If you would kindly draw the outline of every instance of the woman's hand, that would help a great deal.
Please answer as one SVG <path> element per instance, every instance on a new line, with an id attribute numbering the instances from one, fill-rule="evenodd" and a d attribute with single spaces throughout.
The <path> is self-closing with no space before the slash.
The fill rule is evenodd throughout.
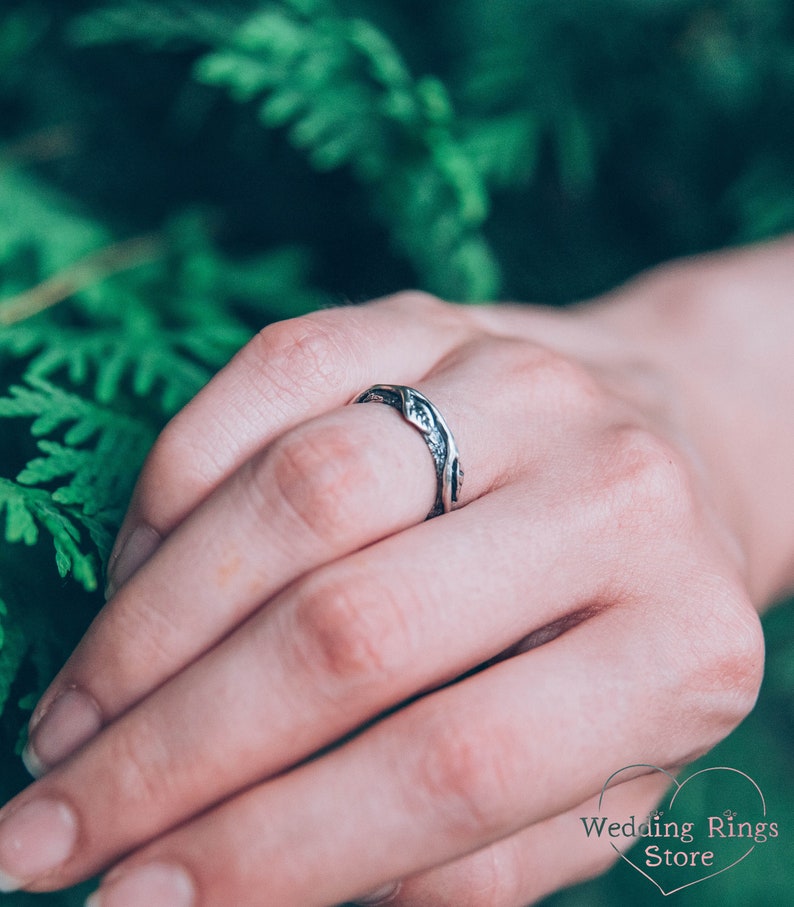
<path id="1" fill-rule="evenodd" d="M 147 460 L 111 563 L 112 596 L 33 714 L 28 762 L 44 776 L 5 808 L 0 817 L 0 865 L 7 883 L 41 891 L 69 885 L 116 864 L 101 888 L 100 907 L 330 905 L 402 881 L 390 903 L 407 907 L 516 907 L 606 867 L 609 849 L 586 841 L 579 822 L 609 775 L 632 762 L 677 768 L 715 745 L 750 711 L 760 682 L 764 649 L 755 608 L 791 582 L 794 508 L 775 502 L 786 457 L 753 458 L 775 434 L 775 404 L 763 396 L 763 374 L 743 383 L 742 368 L 752 332 L 731 301 L 736 275 L 779 308 L 794 271 L 790 244 L 665 268 L 603 300 L 566 311 L 511 307 L 466 308 L 410 293 L 361 307 L 326 311 L 266 328 L 170 423 Z M 377 381 L 416 386 L 440 409 L 455 435 L 465 471 L 460 509 L 423 523 L 437 491 L 432 459 L 420 435 L 387 405 L 345 405 Z M 644 815 L 663 793 L 663 775 L 628 779 L 610 794 L 614 807 Z M 764 407 L 747 438 L 731 405 Z"/>

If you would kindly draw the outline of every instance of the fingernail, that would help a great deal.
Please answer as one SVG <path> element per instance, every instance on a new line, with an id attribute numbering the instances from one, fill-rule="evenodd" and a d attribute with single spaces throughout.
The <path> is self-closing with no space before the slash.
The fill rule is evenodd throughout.
<path id="1" fill-rule="evenodd" d="M 162 541 L 160 534 L 152 527 L 147 524 L 141 524 L 130 532 L 117 554 L 112 558 L 108 568 L 108 578 L 105 593 L 106 599 L 110 599 L 116 592 L 139 568 L 154 552 Z"/>
<path id="2" fill-rule="evenodd" d="M 23 764 L 30 775 L 35 779 L 42 777 L 47 772 L 47 766 L 39 759 L 28 740 L 21 754 Z"/>
<path id="3" fill-rule="evenodd" d="M 357 898 L 353 903 L 366 907 L 378 907 L 378 905 L 385 904 L 392 900 L 397 895 L 401 888 L 401 882 L 392 882 L 362 897 Z"/>
<path id="4" fill-rule="evenodd" d="M 152 863 L 147 865 L 112 875 L 86 902 L 85 907 L 158 907 L 191 907 L 195 902 L 195 888 L 190 876 L 178 866 L 164 863 Z"/>
<path id="5" fill-rule="evenodd" d="M 70 687 L 55 698 L 49 707 L 31 727 L 29 739 L 22 756 L 25 765 L 34 777 L 40 777 L 49 768 L 61 761 L 94 736 L 102 728 L 102 718 L 99 708 L 93 699 L 84 692 Z"/>
<path id="6" fill-rule="evenodd" d="M 31 801 L 7 814 L 0 822 L 0 891 L 7 892 L 13 891 L 58 867 L 69 858 L 77 841 L 77 821 L 71 809 L 62 802 L 49 799 L 40 799 Z"/>

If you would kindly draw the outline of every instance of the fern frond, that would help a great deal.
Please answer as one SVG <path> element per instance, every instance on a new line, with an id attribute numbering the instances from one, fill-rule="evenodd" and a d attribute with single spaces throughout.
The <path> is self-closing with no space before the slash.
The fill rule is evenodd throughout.
<path id="1" fill-rule="evenodd" d="M 49 325 L 42 325 L 40 330 L 23 330 L 20 337 L 12 330 L 0 336 L 0 348 L 17 355 L 32 356 L 24 375 L 32 381 L 52 379 L 63 373 L 72 384 L 79 386 L 92 382 L 95 398 L 104 405 L 116 400 L 128 384 L 138 396 L 157 395 L 162 412 L 170 414 L 190 399 L 206 382 L 223 359 L 230 352 L 222 338 L 214 338 L 206 332 L 195 331 L 206 342 L 198 344 L 198 337 L 188 338 L 180 331 L 134 332 L 120 328 L 89 331 L 65 328 L 55 331 Z M 200 350 L 212 361 L 210 366 L 195 360 L 186 352 Z"/>
<path id="2" fill-rule="evenodd" d="M 9 397 L 0 398 L 0 418 L 32 418 L 31 433 L 35 438 L 50 435 L 67 423 L 72 423 L 65 433 L 65 443 L 73 446 L 84 444 L 95 434 L 113 430 L 136 431 L 140 423 L 112 410 L 103 408 L 91 401 L 54 385 L 40 377 L 28 376 L 28 387 L 15 385 L 8 389 Z"/>
<path id="3" fill-rule="evenodd" d="M 145 265 L 163 256 L 162 242 L 155 236 L 144 236 L 118 243 L 87 256 L 65 270 L 10 298 L 3 299 L 0 308 L 0 325 L 9 325 L 21 322 L 57 305 L 82 291 L 90 290 L 114 274 Z"/>
<path id="4" fill-rule="evenodd" d="M 490 208 L 489 192 L 472 156 L 457 132 L 456 119 L 446 87 L 436 78 L 414 78 L 395 45 L 370 21 L 341 14 L 330 0 L 283 0 L 265 5 L 235 30 L 218 29 L 211 40 L 215 49 L 198 59 L 194 72 L 197 81 L 226 89 L 237 102 L 256 102 L 260 121 L 268 128 L 285 128 L 292 143 L 307 155 L 315 170 L 325 171 L 345 167 L 367 188 L 379 218 L 387 225 L 396 246 L 414 266 L 428 289 L 456 299 L 494 298 L 500 290 L 499 267 L 482 230 Z M 92 13 L 80 20 L 77 36 L 83 43 L 131 40 L 162 46 L 150 36 L 160 31 L 161 5 L 136 4 L 137 21 L 128 20 L 129 5 Z M 180 19 L 168 19 L 168 29 L 179 29 Z"/>
<path id="5" fill-rule="evenodd" d="M 20 77 L 18 63 L 36 46 L 47 26 L 47 20 L 45 12 L 32 4 L 25 4 L 24 6 L 0 11 L 0 85 L 13 85 Z"/>
<path id="6" fill-rule="evenodd" d="M 370 22 L 340 15 L 331 3 L 273 3 L 249 19 L 223 47 L 203 57 L 196 65 L 196 77 L 205 83 L 225 87 L 237 101 L 260 99 L 260 119 L 268 127 L 288 127 L 291 141 L 306 153 L 317 170 L 329 170 L 345 165 L 374 192 L 379 215 L 391 229 L 393 238 L 424 278 L 429 289 L 456 297 L 475 300 L 498 294 L 499 270 L 481 230 L 489 211 L 489 196 L 480 174 L 454 130 L 455 119 L 445 86 L 435 78 L 414 79 L 395 46 Z"/>
<path id="7" fill-rule="evenodd" d="M 63 441 L 39 440 L 38 448 L 45 455 L 31 460 L 16 478 L 21 485 L 54 487 L 52 498 L 55 503 L 80 508 L 81 518 L 92 517 L 106 524 L 116 522 L 131 490 L 131 484 L 154 438 L 154 430 L 141 420 L 129 417 L 68 392 L 45 381 L 30 377 L 28 387 L 12 386 L 8 397 L 0 399 L 0 417 L 32 417 L 31 435 L 38 438 L 61 431 Z M 56 483 L 68 478 L 65 484 Z"/>
<path id="8" fill-rule="evenodd" d="M 69 36 L 72 42 L 79 45 L 105 44 L 115 42 L 141 42 L 153 48 L 182 47 L 197 44 L 215 44 L 218 35 L 237 26 L 245 17 L 247 4 L 226 3 L 222 12 L 218 9 L 187 2 L 155 2 L 151 0 L 128 0 L 124 4 L 105 7 L 73 21 L 69 28 Z"/>
<path id="9" fill-rule="evenodd" d="M 38 542 L 42 528 L 51 536 L 55 551 L 57 571 L 63 577 L 70 574 L 88 591 L 94 591 L 98 584 L 97 567 L 92 553 L 80 548 L 82 537 L 74 517 L 67 510 L 56 505 L 50 494 L 42 489 L 28 487 L 0 476 L 0 514 L 4 509 L 6 516 L 4 535 L 6 541 L 11 544 L 22 542 L 30 547 Z"/>
<path id="10" fill-rule="evenodd" d="M 727 207 L 734 215 L 739 225 L 736 238 L 739 242 L 754 242 L 794 230 L 794 178 L 792 174 L 794 155 L 786 166 L 766 155 L 761 155 L 754 167 L 750 168 L 728 192 L 726 198 Z"/>
<path id="11" fill-rule="evenodd" d="M 463 141 L 466 151 L 485 180 L 491 185 L 501 188 L 519 187 L 529 184 L 535 175 L 540 158 L 543 131 L 537 117 L 526 110 L 470 121 L 466 125 Z"/>

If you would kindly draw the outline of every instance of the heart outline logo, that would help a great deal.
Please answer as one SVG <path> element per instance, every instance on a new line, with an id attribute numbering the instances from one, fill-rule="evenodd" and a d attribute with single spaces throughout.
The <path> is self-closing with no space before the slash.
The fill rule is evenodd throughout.
<path id="1" fill-rule="evenodd" d="M 748 775 L 740 770 L 727 766 L 717 766 L 701 769 L 693 773 L 681 782 L 669 772 L 661 767 L 646 763 L 637 763 L 621 768 L 608 777 L 602 788 L 598 803 L 598 810 L 600 814 L 605 794 L 612 780 L 621 773 L 633 769 L 644 768 L 664 774 L 669 778 L 675 789 L 668 803 L 668 808 L 672 808 L 678 796 L 687 784 L 695 778 L 710 772 L 723 771 L 732 772 L 746 779 L 755 789 L 760 799 L 762 810 L 762 817 L 766 817 L 767 811 L 765 798 L 758 784 Z M 715 877 L 733 868 L 747 858 L 755 849 L 755 843 L 740 857 L 725 867 L 672 889 L 666 891 L 659 882 L 622 852 L 610 841 L 610 845 L 619 857 L 652 883 L 665 897 Z"/>

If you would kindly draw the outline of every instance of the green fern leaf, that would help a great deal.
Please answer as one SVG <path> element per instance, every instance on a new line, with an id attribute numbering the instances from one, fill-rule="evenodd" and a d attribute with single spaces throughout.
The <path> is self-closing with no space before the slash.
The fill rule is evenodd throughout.
<path id="1" fill-rule="evenodd" d="M 286 127 L 291 142 L 321 171 L 347 166 L 355 177 L 367 186 L 377 212 L 390 231 L 395 245 L 412 263 L 428 289 L 458 299 L 492 298 L 499 294 L 500 268 L 482 231 L 491 206 L 484 178 L 467 146 L 445 87 L 437 78 L 415 79 L 392 41 L 370 21 L 341 14 L 333 3 L 320 0 L 284 0 L 267 4 L 234 30 L 219 29 L 210 42 L 215 49 L 198 59 L 193 73 L 199 82 L 225 89 L 236 102 L 258 101 L 259 118 L 266 127 Z M 162 17 L 158 5 L 137 3 L 138 21 L 129 20 L 129 5 L 88 14 L 77 29 L 80 41 L 103 42 L 135 39 L 160 48 L 164 42 L 152 39 Z M 180 30 L 169 13 L 166 30 Z"/>
<path id="2" fill-rule="evenodd" d="M 0 335 L 0 348 L 16 354 L 31 357 L 25 373 L 30 383 L 54 379 L 63 373 L 73 385 L 80 387 L 93 379 L 96 399 L 104 405 L 118 399 L 126 390 L 126 380 L 130 377 L 132 390 L 139 395 L 159 393 L 161 410 L 170 415 L 194 395 L 250 334 L 240 328 L 212 333 L 208 326 L 195 329 L 194 336 L 188 338 L 181 330 L 133 330 L 122 326 L 89 331 L 69 328 L 55 329 L 43 321 L 38 329 L 22 325 L 21 340 L 17 335 L 17 325 Z M 206 363 L 191 357 L 198 351 L 206 355 Z M 204 342 L 200 343 L 196 336 L 204 333 Z"/>
<path id="3" fill-rule="evenodd" d="M 38 448 L 44 455 L 30 461 L 16 478 L 21 485 L 53 487 L 52 500 L 59 504 L 79 507 L 84 517 L 97 517 L 107 522 L 114 519 L 124 504 L 131 489 L 131 482 L 154 438 L 154 430 L 142 422 L 69 392 L 41 379 L 29 377 L 29 387 L 13 386 L 7 398 L 0 398 L 0 417 L 33 417 L 31 432 L 38 439 L 62 430 L 64 443 L 52 440 L 38 440 Z M 67 478 L 66 484 L 56 484 Z"/>
<path id="4" fill-rule="evenodd" d="M 265 125 L 290 125 L 292 143 L 306 152 L 317 169 L 331 169 L 347 163 L 380 194 L 379 213 L 391 225 L 394 236 L 433 289 L 466 298 L 483 298 L 498 293 L 499 270 L 479 231 L 489 212 L 487 188 L 467 151 L 452 131 L 454 115 L 445 87 L 436 79 L 427 78 L 414 82 L 399 53 L 383 33 L 366 21 L 341 17 L 328 5 L 324 16 L 309 21 L 275 5 L 248 20 L 229 46 L 203 57 L 195 67 L 198 80 L 226 87 L 237 100 L 247 100 L 259 93 L 266 94 L 260 113 Z M 480 254 L 476 257 L 463 251 L 474 238 Z M 413 216 L 404 217 L 405 208 L 413 206 Z"/>
<path id="5" fill-rule="evenodd" d="M 7 542 L 13 544 L 21 542 L 27 545 L 34 545 L 38 541 L 39 533 L 38 526 L 26 490 L 21 489 L 15 484 L 6 479 L 0 478 L 0 515 L 5 508 L 6 520 L 4 536 Z"/>
<path id="6" fill-rule="evenodd" d="M 97 573 L 93 555 L 80 549 L 81 534 L 73 517 L 55 505 L 50 494 L 40 489 L 27 487 L 0 476 L 0 512 L 6 512 L 5 540 L 11 544 L 22 542 L 27 545 L 34 545 L 39 541 L 41 527 L 51 536 L 55 550 L 56 564 L 59 574 L 64 577 L 70 574 L 88 591 L 94 591 L 97 587 Z"/>
<path id="7" fill-rule="evenodd" d="M 536 174 L 540 159 L 542 139 L 542 130 L 538 118 L 531 111 L 523 111 L 473 121 L 467 124 L 464 142 L 467 153 L 477 169 L 489 183 L 500 188 L 521 187 L 528 185 Z"/>
<path id="8" fill-rule="evenodd" d="M 125 4 L 109 6 L 72 21 L 69 28 L 69 37 L 73 43 L 80 45 L 104 44 L 117 41 L 140 41 L 157 48 L 174 47 L 180 48 L 197 43 L 214 44 L 219 33 L 226 32 L 240 22 L 243 12 L 230 4 L 220 11 L 217 7 L 201 6 L 186 2 L 155 2 L 151 0 L 126 0 Z"/>

